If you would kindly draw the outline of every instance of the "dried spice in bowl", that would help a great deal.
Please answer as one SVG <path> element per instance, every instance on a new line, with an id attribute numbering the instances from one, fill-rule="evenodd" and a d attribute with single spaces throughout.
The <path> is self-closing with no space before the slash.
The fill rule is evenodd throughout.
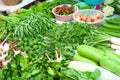
<path id="1" fill-rule="evenodd" d="M 55 13 L 59 15 L 68 15 L 73 13 L 74 11 L 74 6 L 73 5 L 67 6 L 68 5 L 63 5 L 61 6 L 56 8 Z"/>
<path id="2" fill-rule="evenodd" d="M 52 9 L 52 13 L 54 14 L 56 20 L 66 22 L 72 21 L 73 19 L 73 14 L 78 11 L 78 7 L 70 4 L 62 4 L 64 5 L 59 5 L 55 7 Z"/>

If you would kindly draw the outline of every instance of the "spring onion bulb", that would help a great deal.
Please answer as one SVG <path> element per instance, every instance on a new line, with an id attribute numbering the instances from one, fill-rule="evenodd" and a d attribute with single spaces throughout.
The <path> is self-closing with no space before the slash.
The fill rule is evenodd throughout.
<path id="1" fill-rule="evenodd" d="M 120 38 L 115 37 L 111 37 L 110 40 L 111 43 L 113 44 L 120 45 Z"/>
<path id="2" fill-rule="evenodd" d="M 111 48 L 116 50 L 120 50 L 120 45 L 112 44 L 111 43 Z"/>
<path id="3" fill-rule="evenodd" d="M 115 53 L 119 55 L 120 55 L 120 50 L 115 50 Z"/>

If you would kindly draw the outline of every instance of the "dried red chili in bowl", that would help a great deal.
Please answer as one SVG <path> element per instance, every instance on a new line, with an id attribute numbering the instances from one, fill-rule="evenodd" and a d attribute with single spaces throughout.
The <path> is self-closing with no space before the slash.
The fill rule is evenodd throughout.
<path id="1" fill-rule="evenodd" d="M 74 11 L 74 6 L 72 5 L 68 6 L 66 5 L 62 5 L 64 6 L 57 7 L 55 11 L 56 14 L 61 15 L 68 15 L 73 13 Z"/>
<path id="2" fill-rule="evenodd" d="M 55 17 L 57 20 L 67 22 L 73 20 L 73 14 L 78 11 L 78 7 L 76 6 L 74 6 L 70 4 L 65 4 L 57 6 L 52 9 L 52 13 L 56 16 Z"/>

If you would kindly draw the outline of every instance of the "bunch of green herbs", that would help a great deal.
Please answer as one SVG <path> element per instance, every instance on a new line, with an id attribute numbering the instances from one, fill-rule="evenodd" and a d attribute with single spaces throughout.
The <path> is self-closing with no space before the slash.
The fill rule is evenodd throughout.
<path id="1" fill-rule="evenodd" d="M 6 67 L 1 70 L 0 71 L 0 79 L 3 80 L 90 80 L 88 79 L 92 80 L 96 80 L 100 75 L 100 71 L 98 70 L 93 71 L 95 72 L 81 72 L 81 71 L 70 68 L 67 68 L 67 67 L 69 63 L 69 61 L 65 60 L 64 60 L 60 62 L 53 61 L 55 62 L 48 61 L 48 59 L 42 54 L 35 54 L 30 56 L 32 56 L 35 58 L 26 58 L 20 54 L 15 57 L 13 57 L 13 59 L 12 63 L 8 64 Z"/>

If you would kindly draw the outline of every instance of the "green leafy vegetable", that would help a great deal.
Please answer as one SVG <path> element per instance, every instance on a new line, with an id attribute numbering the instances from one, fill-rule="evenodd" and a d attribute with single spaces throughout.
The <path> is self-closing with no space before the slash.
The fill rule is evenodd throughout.
<path id="1" fill-rule="evenodd" d="M 15 30 L 15 31 L 14 35 L 20 37 L 28 36 L 29 37 L 35 38 L 36 36 L 36 34 L 41 34 L 42 35 L 46 33 L 47 31 L 48 30 L 52 28 L 55 24 L 54 20 L 50 19 L 49 19 L 41 14 L 42 13 L 37 13 L 35 14 L 31 13 L 26 20 L 22 21 L 21 22 Z"/>
<path id="2" fill-rule="evenodd" d="M 87 72 L 81 72 L 81 71 L 70 68 L 63 68 L 62 71 L 63 75 L 64 75 L 62 79 L 60 80 L 97 80 L 99 78 L 100 74 L 100 70 L 96 69 L 94 72 L 90 72 L 86 71 Z"/>

